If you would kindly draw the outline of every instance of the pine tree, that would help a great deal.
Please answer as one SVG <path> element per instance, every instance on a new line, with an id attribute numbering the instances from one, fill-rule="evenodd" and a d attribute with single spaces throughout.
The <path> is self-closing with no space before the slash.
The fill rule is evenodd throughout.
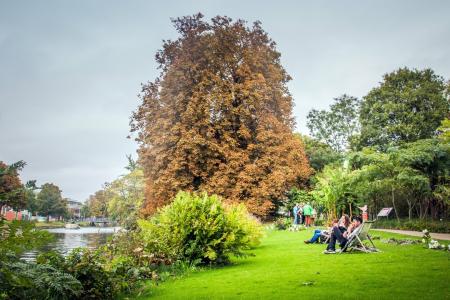
<path id="1" fill-rule="evenodd" d="M 137 132 L 136 140 L 140 143 L 139 160 L 146 177 L 146 202 L 144 213 L 151 214 L 159 207 L 169 202 L 179 190 L 200 191 L 218 194 L 232 202 L 244 202 L 255 215 L 264 217 L 276 208 L 276 204 L 292 186 L 304 183 L 311 172 L 301 141 L 293 137 L 294 120 L 292 116 L 293 101 L 286 84 L 291 79 L 280 63 L 280 53 L 275 49 L 275 44 L 261 27 L 260 22 L 256 22 L 249 28 L 244 20 L 234 21 L 227 17 L 214 17 L 210 23 L 204 21 L 201 14 L 171 20 L 181 36 L 176 41 L 164 41 L 163 48 L 155 56 L 162 72 L 156 80 L 143 86 L 141 97 L 142 103 L 132 117 L 132 132 Z"/>

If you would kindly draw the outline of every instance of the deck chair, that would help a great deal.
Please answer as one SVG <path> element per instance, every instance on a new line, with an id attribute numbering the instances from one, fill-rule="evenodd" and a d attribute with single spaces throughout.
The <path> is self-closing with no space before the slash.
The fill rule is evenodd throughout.
<path id="1" fill-rule="evenodd" d="M 322 232 L 319 238 L 318 242 L 322 244 L 328 244 L 330 240 L 331 234 L 329 233 L 324 233 Z"/>
<path id="2" fill-rule="evenodd" d="M 366 221 L 348 236 L 348 240 L 345 245 L 341 250 L 340 253 L 342 253 L 347 250 L 348 251 L 358 250 L 366 253 L 375 252 L 380 252 L 375 246 L 373 242 L 368 233 L 373 223 L 373 222 Z M 365 241 L 370 241 L 370 245 L 364 244 Z"/>

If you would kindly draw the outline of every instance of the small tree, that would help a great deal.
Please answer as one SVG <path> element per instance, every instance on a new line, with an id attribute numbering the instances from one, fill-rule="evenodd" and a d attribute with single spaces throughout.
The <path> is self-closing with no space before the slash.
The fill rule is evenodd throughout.
<path id="1" fill-rule="evenodd" d="M 61 191 L 58 186 L 51 183 L 45 183 L 41 188 L 41 190 L 38 195 L 37 198 L 38 213 L 47 216 L 47 222 L 49 219 L 50 215 L 61 217 L 67 214 L 67 202 L 62 198 Z"/>

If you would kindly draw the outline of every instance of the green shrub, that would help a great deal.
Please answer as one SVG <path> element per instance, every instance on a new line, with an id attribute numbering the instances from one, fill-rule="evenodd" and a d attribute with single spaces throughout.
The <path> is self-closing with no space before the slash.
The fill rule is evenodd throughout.
<path id="1" fill-rule="evenodd" d="M 0 271 L 2 275 L 0 275 L 0 298 L 7 299 L 53 299 L 57 300 L 72 299 L 76 299 L 82 295 L 82 284 L 72 276 L 57 269 L 49 265 L 29 263 L 20 261 L 9 263 L 1 264 Z M 2 268 L 7 268 L 10 273 L 4 273 Z"/>
<path id="2" fill-rule="evenodd" d="M 262 234 L 262 230 L 258 221 L 250 216 L 244 206 L 228 206 L 223 204 L 217 195 L 208 196 L 205 192 L 200 195 L 195 193 L 179 192 L 171 204 L 161 209 L 158 213 L 148 221 L 142 220 L 138 221 L 143 239 L 146 243 L 146 247 L 150 252 L 162 253 L 175 260 L 185 261 L 194 265 L 199 264 L 219 264 L 228 262 L 231 255 L 240 256 L 244 255 L 243 250 L 248 249 L 258 244 Z"/>
<path id="3" fill-rule="evenodd" d="M 276 229 L 281 230 L 285 230 L 291 226 L 292 224 L 292 223 L 291 219 L 287 218 L 278 218 L 275 222 L 274 224 Z"/>
<path id="4" fill-rule="evenodd" d="M 18 221 L 6 222 L 0 215 L 0 260 L 4 260 L 7 255 L 11 255 L 18 257 L 24 252 L 46 244 L 53 239 L 52 235 L 47 231 L 35 229 L 35 223 L 24 221 Z"/>
<path id="5" fill-rule="evenodd" d="M 73 250 L 66 258 L 65 267 L 66 271 L 72 275 L 81 282 L 83 289 L 81 299 L 113 299 L 116 295 L 118 291 L 114 286 L 112 276 L 103 267 L 102 263 L 104 263 L 99 255 L 93 251 L 85 248 L 79 248 Z"/>

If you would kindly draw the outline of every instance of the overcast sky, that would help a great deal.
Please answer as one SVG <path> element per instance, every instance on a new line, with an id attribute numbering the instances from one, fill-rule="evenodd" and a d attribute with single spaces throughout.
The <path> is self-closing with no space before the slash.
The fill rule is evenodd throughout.
<path id="1" fill-rule="evenodd" d="M 282 63 L 293 78 L 289 86 L 295 100 L 295 115 L 299 131 L 306 133 L 306 115 L 311 108 L 322 109 L 328 107 L 333 98 L 345 93 L 359 97 L 363 96 L 381 80 L 383 74 L 404 66 L 412 68 L 431 68 L 446 79 L 450 79 L 450 1 L 188 1 L 52 1 L 12 1 L 0 0 L 0 160 L 10 163 L 20 160 L 26 161 L 27 165 L 22 174 L 23 181 L 36 179 L 38 183 L 53 182 L 63 190 L 63 196 L 83 201 L 101 187 L 102 183 L 112 180 L 125 172 L 126 154 L 135 154 L 137 146 L 135 142 L 126 138 L 129 131 L 129 116 L 139 103 L 140 84 L 155 78 L 158 74 L 153 54 L 161 47 L 162 39 L 177 38 L 176 33 L 170 22 L 170 18 L 201 12 L 210 18 L 218 14 L 253 21 L 260 20 L 263 27 L 276 42 L 282 55 Z"/>

